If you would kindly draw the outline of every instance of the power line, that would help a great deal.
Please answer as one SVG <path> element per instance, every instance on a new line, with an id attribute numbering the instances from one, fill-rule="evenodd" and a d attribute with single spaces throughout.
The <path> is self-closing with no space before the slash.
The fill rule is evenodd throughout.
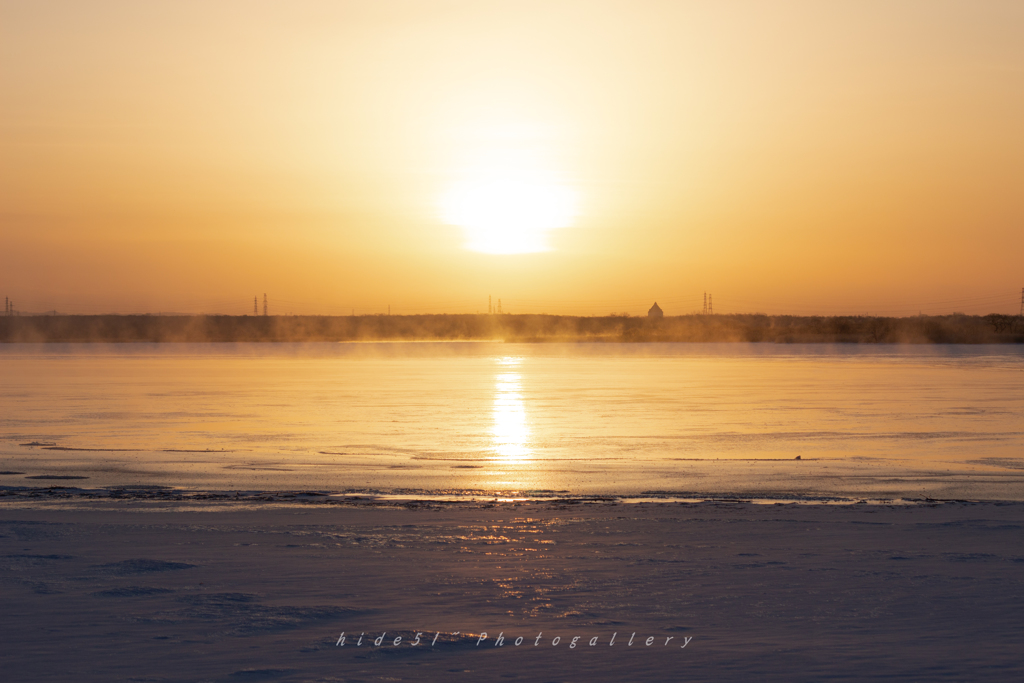
<path id="1" fill-rule="evenodd" d="M 1009 313 L 1016 307 L 1024 317 L 1024 287 L 1018 298 L 1015 290 L 944 299 L 889 301 L 866 305 L 852 297 L 823 297 L 818 301 L 803 299 L 761 299 L 742 296 L 719 298 L 719 309 L 731 313 L 758 312 L 779 315 L 837 315 L 836 311 L 844 311 L 839 315 L 915 315 L 922 311 L 933 314 L 961 311 L 980 315 L 993 312 Z M 546 298 L 535 294 L 509 300 L 510 309 L 517 312 L 557 315 L 607 315 L 609 311 L 630 311 L 640 313 L 648 307 L 650 300 L 638 298 Z M 185 315 L 241 315 L 247 312 L 246 298 L 203 297 L 199 296 L 174 299 L 173 310 L 148 308 L 148 312 Z M 367 303 L 353 308 L 353 301 L 332 303 L 283 299 L 274 299 L 280 310 L 303 315 L 355 315 L 357 309 L 387 310 L 385 302 Z M 40 297 L 32 302 L 30 310 L 53 311 L 81 315 L 112 314 L 141 314 L 83 300 L 61 301 Z M 421 300 L 400 307 L 402 315 L 468 313 L 478 309 L 478 299 L 453 297 L 449 299 Z M 658 297 L 659 304 L 673 315 L 692 313 L 711 315 L 715 311 L 712 294 L 705 292 L 698 296 Z M 487 313 L 504 312 L 504 297 L 499 300 L 489 294 Z M 13 316 L 19 314 L 10 296 L 5 298 L 5 315 Z M 269 297 L 264 293 L 263 315 L 269 315 Z M 254 315 L 258 315 L 260 297 L 254 296 Z"/>

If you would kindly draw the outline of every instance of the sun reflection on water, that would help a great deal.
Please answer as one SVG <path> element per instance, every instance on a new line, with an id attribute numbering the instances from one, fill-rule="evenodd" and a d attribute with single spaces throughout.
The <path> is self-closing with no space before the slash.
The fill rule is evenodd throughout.
<path id="1" fill-rule="evenodd" d="M 529 447 L 530 433 L 527 416 L 521 390 L 521 374 L 514 370 L 522 363 L 520 358 L 506 357 L 497 360 L 503 371 L 496 374 L 493 410 L 492 449 L 502 460 L 509 461 L 523 460 L 530 457 L 532 451 Z"/>

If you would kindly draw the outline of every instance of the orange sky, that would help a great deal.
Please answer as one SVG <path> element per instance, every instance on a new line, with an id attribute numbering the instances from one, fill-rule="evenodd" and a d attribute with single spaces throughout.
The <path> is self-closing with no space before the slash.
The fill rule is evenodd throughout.
<path id="1" fill-rule="evenodd" d="M 699 309 L 704 290 L 713 293 L 716 312 L 819 313 L 1017 312 L 1024 279 L 1024 2 L 1002 2 L 636 2 L 333 1 L 329 2 L 33 1 L 0 3 L 0 291 L 25 312 L 252 312 L 252 296 L 268 293 L 272 313 L 400 313 L 486 311 L 489 293 L 509 311 L 588 314 L 641 313 L 656 299 L 670 316 Z M 453 189 L 512 177 L 571 198 L 571 217 L 538 236 L 548 251 L 494 254 L 472 251 L 473 237 L 443 208 Z M 495 220 L 532 205 L 513 193 L 507 203 L 484 201 L 483 234 Z"/>

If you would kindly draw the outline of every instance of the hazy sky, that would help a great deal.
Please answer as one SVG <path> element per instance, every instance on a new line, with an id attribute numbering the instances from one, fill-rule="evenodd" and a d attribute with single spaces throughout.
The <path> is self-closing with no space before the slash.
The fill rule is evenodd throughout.
<path id="1" fill-rule="evenodd" d="M 0 1 L 0 292 L 24 311 L 105 312 L 164 311 L 246 313 L 266 291 L 273 313 L 463 312 L 486 311 L 489 294 L 510 312 L 641 313 L 656 299 L 669 315 L 694 311 L 711 291 L 717 312 L 897 314 L 1018 311 L 1024 276 L 1024 1 L 787 2 L 413 1 Z"/>

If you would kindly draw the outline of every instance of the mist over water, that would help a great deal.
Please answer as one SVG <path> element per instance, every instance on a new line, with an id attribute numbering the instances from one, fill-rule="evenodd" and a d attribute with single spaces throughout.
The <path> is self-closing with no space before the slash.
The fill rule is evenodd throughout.
<path id="1" fill-rule="evenodd" d="M 166 486 L 208 490 L 290 490 L 466 493 L 521 496 L 562 495 L 733 495 L 1024 499 L 1024 349 L 1014 346 L 868 346 L 707 344 L 527 344 L 469 343 L 4 345 L 0 353 L 0 486 Z"/>

